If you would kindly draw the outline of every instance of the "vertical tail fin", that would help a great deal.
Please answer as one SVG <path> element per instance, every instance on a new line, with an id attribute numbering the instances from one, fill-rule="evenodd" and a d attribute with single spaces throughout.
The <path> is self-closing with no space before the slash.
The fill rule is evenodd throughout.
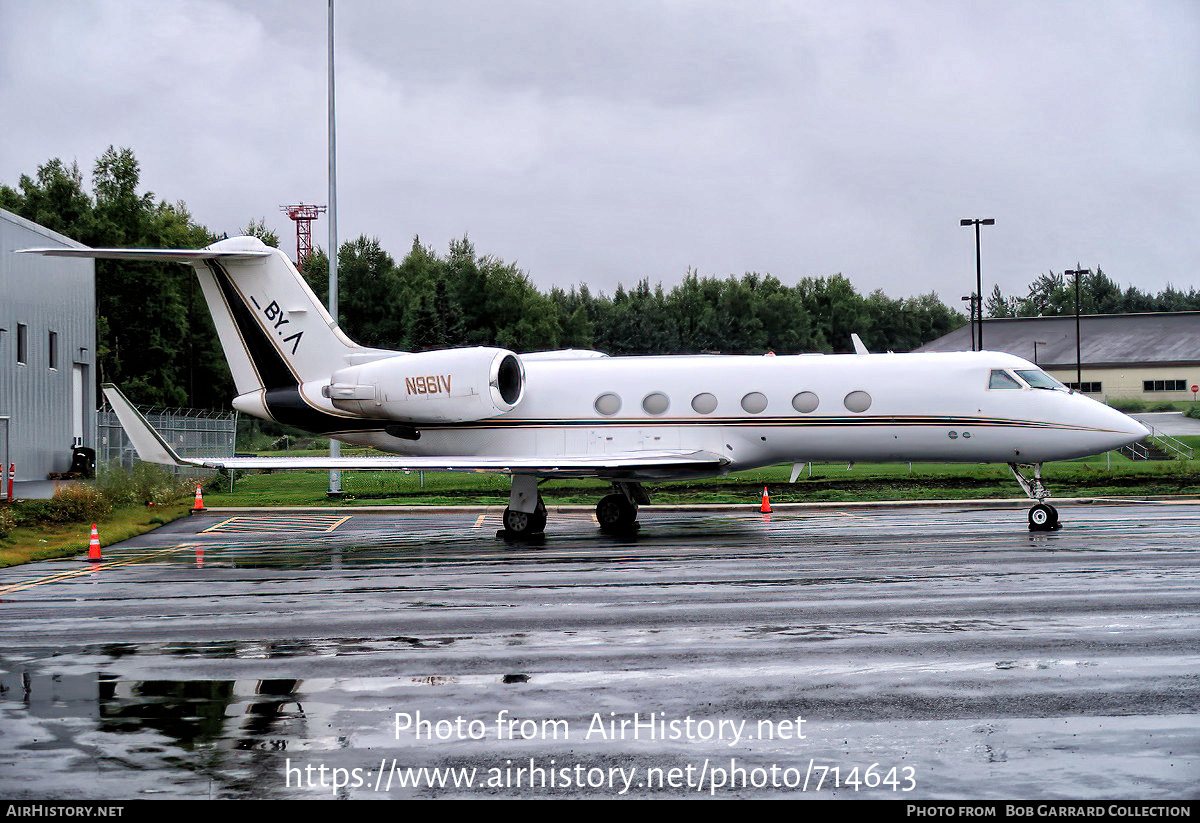
<path id="1" fill-rule="evenodd" d="M 347 365 L 352 353 L 372 359 L 389 354 L 356 346 L 338 327 L 283 251 L 269 248 L 255 237 L 236 237 L 220 241 L 200 250 L 39 248 L 20 251 L 50 256 L 163 261 L 187 263 L 196 270 L 239 394 L 233 406 L 245 412 L 314 431 L 330 433 L 379 425 L 365 423 L 338 409 L 321 396 L 321 387 L 328 384 L 333 372 Z"/>
<path id="2" fill-rule="evenodd" d="M 329 379 L 332 372 L 346 365 L 345 355 L 360 349 L 341 331 L 283 251 L 268 249 L 257 238 L 237 237 L 215 243 L 203 251 L 218 252 L 265 251 L 269 254 L 248 259 L 219 254 L 192 260 L 240 395 L 263 389 L 276 389 Z"/>

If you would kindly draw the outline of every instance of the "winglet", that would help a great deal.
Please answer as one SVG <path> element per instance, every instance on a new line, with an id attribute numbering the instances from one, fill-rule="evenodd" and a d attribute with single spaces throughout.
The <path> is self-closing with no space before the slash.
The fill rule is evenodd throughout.
<path id="1" fill-rule="evenodd" d="M 158 433 L 153 429 L 143 415 L 135 409 L 115 385 L 106 383 L 102 385 L 103 392 L 142 461 L 174 466 L 193 465 L 190 461 L 184 461 Z"/>
<path id="2" fill-rule="evenodd" d="M 857 333 L 852 333 L 851 338 L 856 354 L 861 355 L 866 355 L 870 352 L 857 334 Z"/>

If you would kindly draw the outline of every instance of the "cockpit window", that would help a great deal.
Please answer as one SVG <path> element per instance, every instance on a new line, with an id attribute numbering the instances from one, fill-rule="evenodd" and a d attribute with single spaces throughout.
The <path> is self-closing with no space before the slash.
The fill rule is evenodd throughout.
<path id="1" fill-rule="evenodd" d="M 1021 389 L 1022 387 L 1020 383 L 1005 371 L 1001 370 L 991 370 L 989 389 Z"/>
<path id="2" fill-rule="evenodd" d="M 1065 389 L 1066 387 L 1058 381 L 1051 377 L 1041 370 L 1019 370 L 1015 373 L 1026 381 L 1032 388 L 1047 389 Z"/>

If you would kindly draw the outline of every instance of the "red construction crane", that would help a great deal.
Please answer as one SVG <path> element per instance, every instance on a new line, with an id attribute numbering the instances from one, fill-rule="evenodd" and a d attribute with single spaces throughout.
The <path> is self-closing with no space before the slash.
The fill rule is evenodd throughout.
<path id="1" fill-rule="evenodd" d="M 308 204 L 298 204 L 281 206 L 281 211 L 285 212 L 296 223 L 297 241 L 296 266 L 301 269 L 305 262 L 312 254 L 311 231 L 311 222 L 327 210 L 327 206 L 306 205 Z"/>

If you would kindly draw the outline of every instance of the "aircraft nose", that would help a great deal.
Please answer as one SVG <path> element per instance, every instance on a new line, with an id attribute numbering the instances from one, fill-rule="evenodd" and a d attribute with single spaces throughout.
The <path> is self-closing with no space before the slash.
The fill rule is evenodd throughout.
<path id="1" fill-rule="evenodd" d="M 1127 445 L 1144 439 L 1152 434 L 1150 429 L 1139 421 L 1115 409 L 1110 409 L 1112 416 L 1110 428 L 1122 438 L 1119 445 Z"/>

